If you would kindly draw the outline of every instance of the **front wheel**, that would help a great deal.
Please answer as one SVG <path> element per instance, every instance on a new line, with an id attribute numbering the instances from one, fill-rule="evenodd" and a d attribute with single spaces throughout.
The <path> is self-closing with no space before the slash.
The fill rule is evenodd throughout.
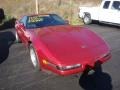
<path id="1" fill-rule="evenodd" d="M 37 55 L 36 51 L 32 45 L 30 45 L 29 50 L 30 54 L 30 58 L 34 67 L 36 70 L 40 70 L 40 64 L 38 59 L 38 55 Z"/>
<path id="2" fill-rule="evenodd" d="M 90 24 L 92 22 L 91 17 L 89 14 L 85 14 L 84 19 L 83 17 L 83 22 L 86 24 Z"/>

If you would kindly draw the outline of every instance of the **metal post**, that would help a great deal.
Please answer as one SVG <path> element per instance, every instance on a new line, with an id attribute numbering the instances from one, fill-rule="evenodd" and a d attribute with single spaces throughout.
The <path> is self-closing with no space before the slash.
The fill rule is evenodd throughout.
<path id="1" fill-rule="evenodd" d="M 70 24 L 72 24 L 72 0 L 70 0 Z"/>
<path id="2" fill-rule="evenodd" d="M 40 13 L 39 12 L 39 9 L 38 0 L 36 0 L 36 14 Z"/>

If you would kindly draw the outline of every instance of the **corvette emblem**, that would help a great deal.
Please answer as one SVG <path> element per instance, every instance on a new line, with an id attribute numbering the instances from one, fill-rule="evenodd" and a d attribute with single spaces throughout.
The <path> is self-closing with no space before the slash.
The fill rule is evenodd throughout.
<path id="1" fill-rule="evenodd" d="M 81 48 L 86 48 L 87 46 L 86 45 L 82 45 Z"/>

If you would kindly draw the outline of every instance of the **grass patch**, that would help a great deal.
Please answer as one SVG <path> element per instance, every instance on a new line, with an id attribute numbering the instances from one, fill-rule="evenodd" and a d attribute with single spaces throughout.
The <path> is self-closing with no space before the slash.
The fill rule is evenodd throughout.
<path id="1" fill-rule="evenodd" d="M 44 0 L 38 0 L 39 6 L 39 13 L 55 13 L 59 15 L 65 19 L 69 20 L 72 25 L 82 25 L 83 23 L 82 21 L 77 15 L 79 11 L 78 10 L 79 6 L 86 5 L 96 5 L 102 1 L 100 0 L 46 0 L 48 1 Z M 15 17 L 19 18 L 20 16 L 30 14 L 34 14 L 35 12 L 35 0 L 3 0 L 0 6 L 0 7 L 4 9 L 6 17 L 6 20 L 5 18 L 4 22 L 8 21 L 14 17 Z"/>
<path id="2" fill-rule="evenodd" d="M 81 18 L 75 17 L 77 18 L 73 18 L 71 22 L 72 25 L 84 25 L 84 24 Z"/>

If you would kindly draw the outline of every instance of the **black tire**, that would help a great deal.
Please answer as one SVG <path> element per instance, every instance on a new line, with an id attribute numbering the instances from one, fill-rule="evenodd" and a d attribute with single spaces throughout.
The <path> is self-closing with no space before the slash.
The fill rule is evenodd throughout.
<path id="1" fill-rule="evenodd" d="M 83 20 L 84 24 L 88 24 L 92 23 L 92 20 L 90 14 L 85 14 L 83 18 Z"/>
<path id="2" fill-rule="evenodd" d="M 41 70 L 39 61 L 38 56 L 35 49 L 34 48 L 32 44 L 30 44 L 29 48 L 30 58 L 34 68 L 35 68 L 36 71 L 40 71 Z"/>

